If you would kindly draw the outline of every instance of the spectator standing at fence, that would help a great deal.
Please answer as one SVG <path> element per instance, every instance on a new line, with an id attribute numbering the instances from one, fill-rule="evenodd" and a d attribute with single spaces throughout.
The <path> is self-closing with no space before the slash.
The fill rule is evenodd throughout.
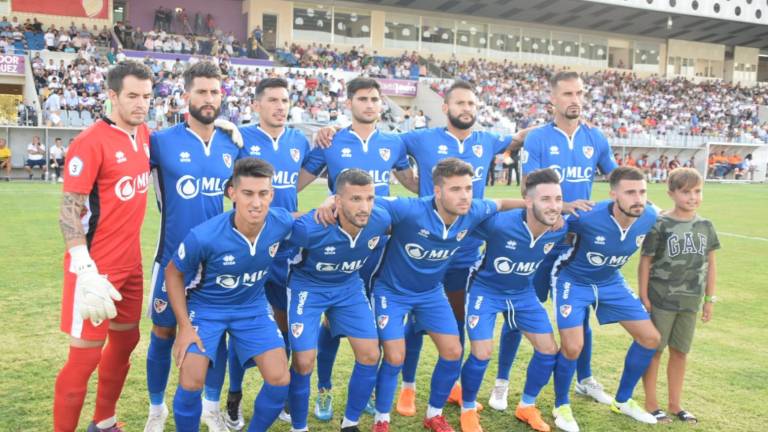
<path id="1" fill-rule="evenodd" d="M 8 146 L 5 138 L 0 138 L 0 169 L 4 174 L 3 178 L 6 182 L 10 181 L 11 169 L 12 168 L 11 161 L 12 152 Z"/>
<path id="2" fill-rule="evenodd" d="M 27 160 L 25 166 L 25 168 L 31 181 L 33 177 L 33 168 L 38 166 L 41 170 L 41 179 L 45 179 L 47 172 L 45 157 L 46 151 L 40 140 L 39 136 L 35 135 L 32 139 L 32 141 L 27 147 Z"/>

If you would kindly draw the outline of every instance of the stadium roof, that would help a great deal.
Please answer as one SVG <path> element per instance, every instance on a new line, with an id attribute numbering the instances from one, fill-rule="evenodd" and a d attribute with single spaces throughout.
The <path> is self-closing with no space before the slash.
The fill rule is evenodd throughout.
<path id="1" fill-rule="evenodd" d="M 452 14 L 465 15 L 566 27 L 614 33 L 630 34 L 661 39 L 679 39 L 768 49 L 768 26 L 742 22 L 648 10 L 585 1 L 565 0 L 370 0 L 356 3 L 375 4 L 402 9 L 409 8 Z M 667 28 L 669 16 L 673 21 L 672 29 Z"/>

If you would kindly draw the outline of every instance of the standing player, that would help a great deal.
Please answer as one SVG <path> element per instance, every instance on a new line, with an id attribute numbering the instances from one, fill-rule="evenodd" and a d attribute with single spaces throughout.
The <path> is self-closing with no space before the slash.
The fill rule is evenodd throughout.
<path id="1" fill-rule="evenodd" d="M 374 283 L 373 293 L 378 330 L 384 353 L 384 359 L 378 373 L 376 395 L 375 432 L 389 431 L 389 414 L 397 385 L 397 379 L 405 357 L 404 320 L 406 314 L 411 314 L 418 332 L 427 332 L 437 347 L 439 358 L 433 372 L 429 404 L 423 424 L 426 429 L 445 432 L 453 431 L 442 415 L 442 409 L 460 373 L 462 350 L 455 321 L 445 318 L 452 313 L 442 283 L 451 260 L 460 248 L 463 242 L 481 222 L 500 210 L 524 206 L 523 200 L 508 200 L 496 201 L 472 199 L 474 170 L 471 165 L 456 158 L 447 158 L 438 163 L 432 173 L 435 195 L 421 198 L 390 198 L 381 200 L 380 204 L 389 212 L 392 219 L 392 233 L 380 270 Z"/>
<path id="2" fill-rule="evenodd" d="M 290 96 L 288 90 L 288 83 L 282 78 L 267 78 L 260 81 L 255 91 L 255 110 L 259 115 L 259 123 L 240 129 L 245 144 L 241 156 L 259 158 L 271 164 L 275 170 L 272 182 L 274 193 L 272 206 L 296 213 L 298 205 L 298 193 L 305 185 L 297 186 L 300 168 L 307 163 L 307 157 L 310 148 L 308 140 L 299 129 L 285 127 L 290 106 Z M 287 302 L 286 292 L 287 282 L 287 260 L 295 253 L 295 249 L 283 246 L 278 251 L 265 283 L 265 292 L 272 309 L 278 326 L 286 339 L 285 346 L 288 351 Z M 233 350 L 229 350 L 229 389 L 227 401 L 227 424 L 231 429 L 240 430 L 244 425 L 240 404 L 242 397 L 242 385 L 244 371 Z"/>
<path id="3" fill-rule="evenodd" d="M 334 186 L 338 175 L 348 169 L 357 168 L 367 172 L 373 179 L 376 195 L 383 197 L 390 196 L 390 173 L 393 172 L 402 185 L 414 193 L 418 193 L 418 186 L 413 171 L 408 162 L 405 147 L 399 135 L 380 132 L 375 128 L 381 114 L 382 102 L 379 83 L 371 78 L 358 77 L 347 83 L 347 106 L 352 114 L 352 123 L 350 127 L 341 130 L 334 136 L 328 148 L 315 148 L 311 153 L 308 162 L 301 172 L 299 183 L 302 187 L 312 181 L 327 168 L 329 187 L 332 193 L 336 192 Z M 315 414 L 320 420 L 327 421 L 332 418 L 332 383 L 331 379 L 333 363 L 339 346 L 340 336 L 333 337 L 325 325 L 320 331 L 318 347 L 318 395 L 315 407 Z M 377 245 L 373 254 L 359 272 L 369 291 L 372 276 L 379 262 L 388 238 L 384 237 Z M 328 215 L 323 215 L 322 220 L 329 220 Z"/>
<path id="4" fill-rule="evenodd" d="M 98 365 L 98 384 L 95 415 L 88 427 L 89 432 L 120 431 L 115 414 L 115 408 L 130 366 L 130 355 L 139 340 L 139 324 L 143 294 L 143 279 L 140 245 L 140 229 L 144 218 L 149 180 L 149 132 L 144 122 L 152 95 L 152 72 L 144 65 L 130 60 L 115 65 L 107 74 L 108 94 L 113 107 L 110 117 L 98 121 L 79 135 L 70 147 L 66 165 L 60 216 L 60 225 L 68 250 L 64 260 L 64 284 L 62 304 L 61 330 L 70 336 L 69 356 L 56 378 L 54 404 L 54 431 L 59 432 L 76 431 L 90 376 Z"/>
<path id="5" fill-rule="evenodd" d="M 171 362 L 171 350 L 176 333 L 176 320 L 168 304 L 168 298 L 164 276 L 165 269 L 182 240 L 192 228 L 209 219 L 222 213 L 224 191 L 240 149 L 224 131 L 216 128 L 214 123 L 220 112 L 222 98 L 220 69 L 212 62 L 198 62 L 184 72 L 185 92 L 183 96 L 189 108 L 188 121 L 151 135 L 150 160 L 161 217 L 160 238 L 152 274 L 153 293 L 148 312 L 153 324 L 147 356 L 147 384 L 150 402 L 149 414 L 144 432 L 162 432 L 168 413 L 164 399 Z M 215 372 L 208 375 L 202 420 L 212 431 L 225 432 L 226 428 L 219 407 L 219 396 L 226 368 L 220 361 Z"/>
<path id="6" fill-rule="evenodd" d="M 179 382 L 174 399 L 174 416 L 177 431 L 198 431 L 202 407 L 200 397 L 209 365 L 220 360 L 215 352 L 226 332 L 234 342 L 233 347 L 242 365 L 255 364 L 260 368 L 264 383 L 254 403 L 254 412 L 248 431 L 265 432 L 276 419 L 288 396 L 289 376 L 283 338 L 270 312 L 263 287 L 279 245 L 290 233 L 294 218 L 286 209 L 269 208 L 273 197 L 272 178 L 274 171 L 268 163 L 251 157 L 236 162 L 228 192 L 235 205 L 235 209 L 215 217 L 192 229 L 180 244 L 176 253 L 166 269 L 166 283 L 170 302 L 179 326 L 178 335 L 173 351 L 180 370 Z"/>
<path id="7" fill-rule="evenodd" d="M 386 211 L 374 206 L 374 182 L 371 176 L 357 168 L 342 172 L 336 178 L 334 199 L 339 222 L 326 226 L 315 220 L 315 211 L 303 216 L 295 222 L 289 243 L 301 248 L 291 263 L 289 290 L 289 321 L 291 346 L 293 351 L 290 388 L 291 414 L 293 431 L 307 431 L 311 374 L 314 367 L 321 314 L 327 316 L 331 334 L 348 336 L 356 361 L 349 380 L 346 411 L 341 426 L 342 431 L 359 431 L 357 424 L 375 385 L 379 358 L 378 337 L 373 315 L 359 272 L 369 260 L 373 259 L 378 245 L 388 231 L 391 219 Z"/>
<path id="8" fill-rule="evenodd" d="M 467 301 L 467 331 L 471 344 L 471 353 L 462 368 L 462 399 L 461 428 L 463 432 L 482 432 L 476 408 L 476 397 L 491 356 L 496 316 L 501 312 L 504 317 L 504 327 L 520 329 L 534 346 L 534 353 L 529 363 L 522 398 L 515 411 L 516 417 L 538 431 L 548 432 L 550 428 L 535 406 L 536 397 L 549 380 L 554 368 L 558 349 L 548 315 L 542 304 L 538 302 L 532 282 L 534 272 L 554 246 L 565 238 L 568 230 L 563 226 L 557 227 L 563 207 L 562 196 L 558 175 L 550 168 L 529 173 L 526 179 L 526 210 L 514 210 L 494 215 L 479 225 L 474 235 L 486 241 L 486 251 L 482 263 L 473 278 Z"/>
<path id="9" fill-rule="evenodd" d="M 580 120 L 584 93 L 583 84 L 577 73 L 565 71 L 556 73 L 550 81 L 551 91 L 550 100 L 554 113 L 554 121 L 529 133 L 520 156 L 523 167 L 523 184 L 526 175 L 538 169 L 553 168 L 560 176 L 564 202 L 575 202 L 578 207 L 584 209 L 585 201 L 590 199 L 592 186 L 597 169 L 607 174 L 617 167 L 607 140 L 597 128 L 591 127 Z M 591 370 L 592 334 L 589 324 L 589 315 L 585 314 L 584 327 L 584 348 L 578 362 L 578 381 L 576 385 L 576 393 L 590 396 L 600 403 L 610 404 L 612 399 L 593 376 Z M 556 258 L 570 247 L 567 242 L 560 242 L 537 270 L 534 280 L 534 284 L 541 301 L 545 301 L 551 288 L 551 271 Z M 499 373 L 489 404 L 496 409 L 506 409 L 509 369 L 515 356 L 500 356 Z M 508 337 L 506 329 L 501 338 L 501 351 L 507 351 Z"/>
<path id="10" fill-rule="evenodd" d="M 583 322 L 589 305 L 593 306 L 600 325 L 619 322 L 634 339 L 627 353 L 619 387 L 611 406 L 613 412 L 622 413 L 644 423 L 656 424 L 657 420 L 631 398 L 634 388 L 650 364 L 660 340 L 660 336 L 643 305 L 622 276 L 620 269 L 642 244 L 645 236 L 656 223 L 657 212 L 647 204 L 645 175 L 637 168 L 621 167 L 613 170 L 610 176 L 610 199 L 597 203 L 592 210 L 569 219 L 569 231 L 575 233 L 577 237 L 573 248 L 560 257 L 561 263 L 556 269 L 553 285 L 553 303 L 561 340 L 561 349 L 557 359 L 554 376 L 556 398 L 553 413 L 557 427 L 567 432 L 579 432 L 579 427 L 573 416 L 569 401 L 569 389 L 584 342 Z"/>

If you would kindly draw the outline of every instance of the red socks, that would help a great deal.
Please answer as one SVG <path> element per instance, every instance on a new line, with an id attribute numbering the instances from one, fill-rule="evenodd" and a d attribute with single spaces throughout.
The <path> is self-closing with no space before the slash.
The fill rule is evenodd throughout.
<path id="1" fill-rule="evenodd" d="M 139 327 L 124 331 L 109 330 L 107 343 L 103 351 L 99 365 L 99 375 L 94 422 L 99 422 L 114 416 L 117 403 L 122 391 L 130 366 L 130 356 L 140 339 Z"/>
<path id="2" fill-rule="evenodd" d="M 55 384 L 54 409 L 54 432 L 74 432 L 77 426 L 81 410 L 87 390 L 88 380 L 99 363 L 102 353 L 102 347 L 86 348 L 70 347 L 67 361 L 60 371 Z"/>

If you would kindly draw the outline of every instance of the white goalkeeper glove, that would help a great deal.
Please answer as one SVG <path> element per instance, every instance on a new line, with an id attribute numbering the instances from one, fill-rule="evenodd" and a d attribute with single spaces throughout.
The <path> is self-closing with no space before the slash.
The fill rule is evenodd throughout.
<path id="1" fill-rule="evenodd" d="M 214 126 L 219 128 L 226 132 L 237 146 L 239 148 L 243 148 L 243 139 L 238 127 L 233 123 L 225 119 L 221 118 L 217 118 L 214 122 Z"/>
<path id="2" fill-rule="evenodd" d="M 79 312 L 83 320 L 91 320 L 94 325 L 99 325 L 104 319 L 116 317 L 117 313 L 114 302 L 122 300 L 122 296 L 104 276 L 100 275 L 94 262 L 88 253 L 86 246 L 80 245 L 69 249 L 71 259 L 69 271 L 76 275 L 75 294 Z"/>

